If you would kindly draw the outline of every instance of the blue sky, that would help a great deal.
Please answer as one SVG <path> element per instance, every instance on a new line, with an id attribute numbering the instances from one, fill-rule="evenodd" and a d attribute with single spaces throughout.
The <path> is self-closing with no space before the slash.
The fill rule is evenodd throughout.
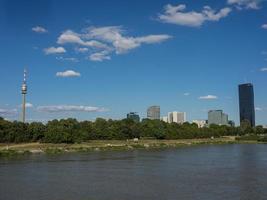
<path id="1" fill-rule="evenodd" d="M 256 120 L 258 124 L 267 124 L 267 2 L 259 0 L 205 0 L 201 1 L 189 0 L 179 0 L 129 1 L 118 0 L 108 1 L 88 1 L 84 0 L 68 1 L 52 1 L 30 0 L 26 1 L 0 0 L 0 88 L 2 92 L 0 100 L 0 115 L 8 119 L 19 119 L 21 99 L 20 89 L 23 77 L 23 68 L 28 70 L 27 120 L 45 121 L 56 118 L 76 117 L 80 120 L 93 120 L 97 117 L 120 119 L 125 117 L 127 112 L 135 111 L 145 118 L 147 106 L 160 104 L 162 116 L 174 110 L 187 112 L 188 121 L 207 118 L 207 110 L 212 109 L 223 109 L 235 122 L 239 122 L 237 85 L 246 82 L 253 82 L 255 91 Z"/>

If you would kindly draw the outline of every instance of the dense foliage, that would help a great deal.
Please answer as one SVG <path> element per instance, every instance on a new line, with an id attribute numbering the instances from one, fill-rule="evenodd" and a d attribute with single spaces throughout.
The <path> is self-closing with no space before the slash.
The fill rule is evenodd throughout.
<path id="1" fill-rule="evenodd" d="M 60 143 L 77 143 L 92 140 L 109 140 L 113 139 L 120 140 L 136 138 L 140 138 L 173 139 L 182 139 L 205 138 L 234 135 L 257 134 L 265 134 L 267 130 L 260 126 L 253 128 L 248 126 L 234 127 L 212 125 L 208 128 L 198 128 L 196 124 L 185 123 L 181 125 L 175 123 L 169 124 L 162 121 L 145 119 L 141 122 L 137 123 L 130 119 L 116 120 L 107 120 L 99 118 L 94 122 L 86 121 L 79 122 L 75 119 L 66 119 L 49 121 L 46 125 L 38 122 L 28 123 L 23 123 L 15 121 L 13 122 L 7 121 L 0 117 L 0 143 L 12 143 L 31 142 Z"/>

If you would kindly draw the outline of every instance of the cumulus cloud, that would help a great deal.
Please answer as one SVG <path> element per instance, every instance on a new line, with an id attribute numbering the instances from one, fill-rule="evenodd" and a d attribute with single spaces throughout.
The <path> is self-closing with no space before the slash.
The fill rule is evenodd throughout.
<path id="1" fill-rule="evenodd" d="M 0 107 L 0 116 L 3 117 L 8 117 L 13 116 L 18 114 L 18 113 L 17 109 L 1 109 Z"/>
<path id="2" fill-rule="evenodd" d="M 40 26 L 35 26 L 37 27 L 33 27 L 32 30 L 33 32 L 40 33 L 47 33 L 48 32 L 45 28 Z"/>
<path id="3" fill-rule="evenodd" d="M 260 3 L 264 0 L 229 0 L 226 2 L 230 5 L 234 5 L 239 9 L 259 9 L 260 7 Z"/>
<path id="4" fill-rule="evenodd" d="M 70 30 L 66 30 L 68 31 L 64 31 L 58 38 L 57 43 L 60 44 L 72 43 L 81 44 L 83 43 L 82 38 L 81 40 L 80 35 Z"/>
<path id="5" fill-rule="evenodd" d="M 67 70 L 63 72 L 57 72 L 56 75 L 58 77 L 78 77 L 82 75 L 78 72 L 76 72 L 72 70 Z"/>
<path id="6" fill-rule="evenodd" d="M 208 6 L 203 7 L 202 11 L 199 12 L 193 11 L 186 12 L 185 9 L 186 9 L 186 5 L 185 4 L 173 5 L 169 4 L 164 7 L 164 13 L 158 15 L 158 20 L 164 23 L 167 23 L 179 25 L 193 27 L 199 27 L 203 25 L 206 21 L 218 21 L 222 18 L 228 16 L 231 11 L 231 8 L 226 7 L 221 9 L 222 10 L 216 11 Z"/>
<path id="7" fill-rule="evenodd" d="M 189 96 L 191 94 L 187 92 L 182 95 L 186 96 Z"/>
<path id="8" fill-rule="evenodd" d="M 204 100 L 213 100 L 218 99 L 218 97 L 214 95 L 209 95 L 205 96 L 200 96 L 199 99 Z"/>
<path id="9" fill-rule="evenodd" d="M 37 107 L 37 110 L 43 112 L 53 113 L 64 112 L 104 112 L 108 111 L 108 109 L 96 107 L 91 106 L 73 105 L 56 105 L 54 106 L 41 106 Z"/>
<path id="10" fill-rule="evenodd" d="M 107 26 L 105 27 L 91 27 L 87 29 L 85 29 L 85 32 L 84 37 L 90 39 L 90 38 L 99 40 L 105 42 L 106 42 L 112 45 L 112 48 L 109 50 L 115 49 L 116 54 L 120 54 L 127 53 L 129 50 L 134 49 L 142 45 L 143 44 L 149 44 L 160 43 L 167 40 L 171 38 L 171 36 L 169 35 L 164 34 L 156 35 L 150 35 L 139 37 L 125 36 L 123 35 L 127 32 L 123 30 L 121 26 Z"/>
<path id="11" fill-rule="evenodd" d="M 98 61 L 100 62 L 104 60 L 110 60 L 111 58 L 108 54 L 110 53 L 107 51 L 102 51 L 100 52 L 94 53 L 89 56 L 89 59 L 92 61 Z"/>
<path id="12" fill-rule="evenodd" d="M 137 37 L 130 36 L 126 36 L 126 31 L 120 26 L 105 26 L 103 27 L 89 27 L 84 29 L 79 33 L 69 30 L 64 31 L 57 39 L 57 44 L 64 45 L 71 44 L 75 46 L 74 50 L 78 53 L 89 53 L 87 58 L 92 61 L 98 61 L 110 60 L 113 53 L 120 54 L 127 53 L 131 50 L 139 47 L 144 44 L 155 44 L 163 42 L 171 38 L 171 36 L 166 34 L 148 35 Z M 54 49 L 46 49 L 47 54 L 56 50 Z"/>
<path id="13" fill-rule="evenodd" d="M 87 41 L 82 40 L 83 35 L 81 34 L 76 33 L 70 30 L 66 30 L 68 31 L 63 32 L 59 37 L 57 41 L 58 44 L 62 44 L 61 45 L 70 43 L 85 46 L 96 48 L 102 48 L 107 49 L 108 47 L 108 46 L 100 42 L 95 40 L 91 40 Z"/>
<path id="14" fill-rule="evenodd" d="M 46 55 L 53 54 L 57 54 L 64 53 L 67 51 L 62 47 L 50 47 L 45 49 L 44 50 L 44 51 Z"/>
<path id="15" fill-rule="evenodd" d="M 265 68 L 261 68 L 260 71 L 265 72 L 267 72 L 267 67 Z"/>
<path id="16" fill-rule="evenodd" d="M 267 24 L 263 24 L 262 27 L 263 29 L 267 29 Z"/>

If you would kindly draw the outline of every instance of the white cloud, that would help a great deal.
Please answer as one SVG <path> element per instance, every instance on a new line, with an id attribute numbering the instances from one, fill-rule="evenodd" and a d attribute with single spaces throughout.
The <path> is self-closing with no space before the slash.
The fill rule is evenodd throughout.
<path id="1" fill-rule="evenodd" d="M 255 107 L 255 111 L 262 111 L 263 109 L 259 107 Z"/>
<path id="2" fill-rule="evenodd" d="M 80 35 L 70 30 L 66 30 L 68 31 L 64 31 L 59 37 L 57 41 L 57 43 L 62 45 L 63 44 L 71 43 L 82 44 L 83 42 L 80 37 Z"/>
<path id="3" fill-rule="evenodd" d="M 218 99 L 218 97 L 214 95 L 209 95 L 205 96 L 200 96 L 199 99 L 204 100 L 211 100 Z"/>
<path id="4" fill-rule="evenodd" d="M 186 6 L 185 4 L 181 4 L 176 6 L 169 4 L 165 6 L 164 10 L 164 14 L 159 14 L 158 18 L 161 22 L 165 23 L 169 23 L 179 25 L 193 27 L 199 27 L 203 25 L 205 21 L 218 21 L 222 18 L 228 16 L 231 11 L 231 8 L 225 7 L 218 11 L 213 10 L 210 6 L 206 6 L 199 12 L 193 11 L 185 12 Z"/>
<path id="5" fill-rule="evenodd" d="M 18 113 L 17 109 L 1 109 L 0 107 L 0 116 L 3 117 L 13 116 L 18 114 Z"/>
<path id="6" fill-rule="evenodd" d="M 33 108 L 34 107 L 33 104 L 32 104 L 28 102 L 25 104 L 26 108 Z M 22 104 L 17 107 L 20 107 L 21 109 L 22 106 Z"/>
<path id="7" fill-rule="evenodd" d="M 263 24 L 262 27 L 263 29 L 267 29 L 267 24 Z"/>
<path id="8" fill-rule="evenodd" d="M 108 42 L 110 42 L 117 41 L 115 40 L 122 37 L 122 33 L 126 31 L 123 31 L 121 27 L 122 26 L 106 26 L 104 27 L 97 27 L 99 28 L 94 27 L 90 27 L 86 29 L 85 30 L 85 37 L 88 38 L 94 38 L 102 40 Z"/>
<path id="9" fill-rule="evenodd" d="M 261 68 L 260 71 L 265 72 L 267 72 L 267 67 L 265 68 Z"/>
<path id="10" fill-rule="evenodd" d="M 75 105 L 57 105 L 53 106 L 39 106 L 37 109 L 38 111 L 51 113 L 64 112 L 104 112 L 108 111 L 108 109 L 96 107 L 89 106 Z"/>
<path id="11" fill-rule="evenodd" d="M 122 28 L 121 26 L 105 26 L 107 27 L 102 27 L 94 28 L 96 27 L 91 27 L 85 30 L 86 33 L 85 33 L 84 37 L 87 38 L 96 39 L 101 41 L 106 42 L 112 45 L 112 48 L 108 51 L 110 51 L 114 48 L 117 54 L 127 53 L 129 50 L 134 49 L 142 45 L 143 44 L 149 44 L 160 43 L 166 40 L 171 38 L 171 36 L 169 35 L 164 34 L 156 35 L 149 35 L 140 37 L 136 37 L 122 36 L 125 32 Z"/>
<path id="12" fill-rule="evenodd" d="M 58 60 L 65 61 L 77 62 L 80 61 L 76 58 L 72 57 L 64 57 L 60 56 L 55 58 Z"/>
<path id="13" fill-rule="evenodd" d="M 107 26 L 103 27 L 91 27 L 83 29 L 81 33 L 77 33 L 71 30 L 66 30 L 59 36 L 57 40 L 57 44 L 62 45 L 73 44 L 75 48 L 76 53 L 84 53 L 88 52 L 91 54 L 87 57 L 92 61 L 97 61 L 110 60 L 113 53 L 120 54 L 126 53 L 133 49 L 139 47 L 143 44 L 155 44 L 163 42 L 171 38 L 171 36 L 166 34 L 148 35 L 137 37 L 129 36 L 125 36 L 126 32 L 121 26 Z M 56 47 L 52 47 L 45 50 L 46 54 L 57 53 L 62 53 L 67 50 L 59 49 L 54 48 Z M 64 60 L 59 57 L 58 59 Z"/>
<path id="14" fill-rule="evenodd" d="M 32 30 L 33 31 L 37 33 L 47 33 L 48 32 L 45 28 L 40 26 L 35 26 L 37 27 L 33 27 Z"/>
<path id="15" fill-rule="evenodd" d="M 191 94 L 187 92 L 187 93 L 182 94 L 185 96 L 189 96 Z"/>
<path id="16" fill-rule="evenodd" d="M 78 77 L 82 75 L 78 72 L 76 72 L 72 70 L 67 70 L 63 72 L 58 72 L 57 71 L 56 76 L 61 77 Z"/>
<path id="17" fill-rule="evenodd" d="M 89 58 L 91 61 L 98 61 L 100 62 L 104 60 L 110 60 L 111 58 L 108 54 L 110 53 L 106 51 L 100 51 L 102 52 L 97 52 L 90 55 Z"/>
<path id="18" fill-rule="evenodd" d="M 104 44 L 101 42 L 94 40 L 89 40 L 91 41 L 87 41 L 82 44 L 85 46 L 92 47 L 106 49 L 110 49 L 110 47 L 109 47 L 105 44 Z"/>
<path id="19" fill-rule="evenodd" d="M 156 43 L 160 43 L 166 40 L 171 38 L 171 36 L 169 35 L 163 34 L 161 35 L 151 35 L 140 37 L 135 38 L 135 41 L 139 43 L 152 44 Z"/>
<path id="20" fill-rule="evenodd" d="M 81 34 L 76 33 L 70 30 L 66 30 L 68 31 L 63 32 L 59 37 L 57 41 L 58 44 L 62 44 L 61 45 L 70 43 L 85 46 L 96 48 L 101 48 L 105 49 L 109 47 L 108 46 L 100 42 L 95 40 L 85 41 L 80 38 L 84 36 Z"/>
<path id="21" fill-rule="evenodd" d="M 82 48 L 75 48 L 76 52 L 78 52 L 83 53 L 88 52 L 88 48 L 84 47 L 85 48 L 80 47 Z"/>
<path id="22" fill-rule="evenodd" d="M 50 47 L 45 49 L 44 50 L 45 54 L 49 55 L 50 54 L 55 54 L 64 53 L 67 51 L 62 47 Z"/>
<path id="23" fill-rule="evenodd" d="M 25 104 L 26 108 L 32 108 L 33 106 L 34 105 L 30 103 L 28 102 Z"/>
<path id="24" fill-rule="evenodd" d="M 230 5 L 234 5 L 239 9 L 259 9 L 260 7 L 260 3 L 264 0 L 229 0 L 226 2 Z"/>

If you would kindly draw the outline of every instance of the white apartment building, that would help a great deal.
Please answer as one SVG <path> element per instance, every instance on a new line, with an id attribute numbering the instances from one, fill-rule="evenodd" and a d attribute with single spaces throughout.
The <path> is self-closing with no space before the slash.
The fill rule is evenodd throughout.
<path id="1" fill-rule="evenodd" d="M 192 122 L 198 125 L 198 128 L 202 128 L 206 126 L 207 124 L 206 120 L 193 120 Z"/>
<path id="2" fill-rule="evenodd" d="M 161 120 L 167 123 L 168 121 L 168 116 L 163 116 Z"/>
<path id="3" fill-rule="evenodd" d="M 168 122 L 171 123 L 175 123 L 184 124 L 182 123 L 186 122 L 186 114 L 185 112 L 181 112 L 173 111 L 174 112 L 169 112 L 168 115 Z"/>

